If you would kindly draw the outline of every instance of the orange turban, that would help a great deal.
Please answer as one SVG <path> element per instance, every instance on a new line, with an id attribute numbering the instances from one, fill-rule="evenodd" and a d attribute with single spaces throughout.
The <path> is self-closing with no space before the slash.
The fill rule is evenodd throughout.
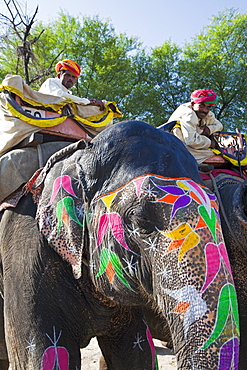
<path id="1" fill-rule="evenodd" d="M 75 62 L 71 60 L 67 59 L 60 61 L 56 64 L 55 69 L 56 73 L 58 73 L 62 70 L 68 70 L 76 75 L 77 79 L 78 78 L 81 72 L 81 69 L 79 65 Z"/>

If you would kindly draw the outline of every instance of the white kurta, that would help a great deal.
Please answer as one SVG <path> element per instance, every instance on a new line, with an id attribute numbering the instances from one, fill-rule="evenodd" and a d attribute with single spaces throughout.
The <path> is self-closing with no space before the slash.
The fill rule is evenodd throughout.
<path id="1" fill-rule="evenodd" d="M 41 86 L 39 90 L 39 92 L 41 92 L 45 94 L 48 94 L 60 97 L 67 99 L 71 99 L 74 102 L 78 104 L 88 105 L 90 103 L 89 99 L 85 98 L 81 98 L 74 95 L 63 85 L 58 77 L 54 77 L 56 78 L 48 78 Z"/>
<path id="2" fill-rule="evenodd" d="M 15 112 L 11 112 L 9 104 L 4 92 L 0 92 L 0 202 L 27 181 L 30 177 L 39 167 L 44 165 L 39 163 L 39 157 L 36 147 L 28 147 L 20 149 L 10 150 L 24 139 L 33 133 L 42 130 L 43 125 L 36 126 L 35 123 L 31 124 L 15 116 Z M 59 79 L 49 79 L 56 83 L 47 83 L 51 88 L 48 93 L 45 88 L 38 92 L 34 90 L 29 86 L 25 84 L 21 76 L 15 75 L 8 75 L 2 82 L 2 90 L 13 91 L 20 97 L 25 97 L 24 101 L 28 101 L 33 102 L 35 109 L 37 101 L 37 111 L 39 108 L 39 102 L 43 103 L 43 106 L 50 106 L 56 110 L 61 109 L 66 103 L 70 103 L 73 97 L 68 91 L 60 82 Z M 89 105 L 90 101 L 87 99 L 82 99 L 75 97 L 76 114 L 82 117 L 90 117 L 100 115 L 106 116 L 109 112 L 101 112 L 98 106 Z M 43 143 L 39 145 L 39 154 L 42 153 L 43 163 L 55 152 L 68 145 L 70 142 L 55 141 L 57 142 Z M 111 122 L 104 126 L 87 126 L 87 124 L 82 124 L 94 135 L 101 131 L 113 122 Z M 66 90 L 62 92 L 62 96 L 59 95 L 61 90 Z M 54 87 L 57 86 L 56 93 Z"/>
<path id="3" fill-rule="evenodd" d="M 168 122 L 175 121 L 180 121 L 181 128 L 178 127 L 173 130 L 173 134 L 183 141 L 187 148 L 195 158 L 199 164 L 205 160 L 213 156 L 213 152 L 209 148 L 211 144 L 211 140 L 207 136 L 201 135 L 204 130 L 200 127 L 206 125 L 209 129 L 211 134 L 222 130 L 223 126 L 221 122 L 216 119 L 214 113 L 210 111 L 206 116 L 206 117 L 200 120 L 197 116 L 195 112 L 192 108 L 191 103 L 186 103 L 179 106 L 173 113 L 169 118 Z"/>

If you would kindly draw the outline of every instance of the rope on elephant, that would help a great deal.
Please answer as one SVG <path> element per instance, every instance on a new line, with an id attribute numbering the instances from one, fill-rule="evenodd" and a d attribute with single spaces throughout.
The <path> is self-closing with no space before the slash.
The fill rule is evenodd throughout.
<path id="1" fill-rule="evenodd" d="M 232 169 L 216 169 L 201 172 L 199 168 L 199 170 L 201 179 L 203 180 L 206 185 L 210 190 L 214 191 L 214 186 L 210 176 L 213 176 L 216 180 L 216 184 L 218 189 L 220 189 L 226 185 L 229 184 L 234 184 L 242 182 L 247 180 L 247 176 L 244 174 L 239 174 L 241 173 L 236 170 Z"/>
<path id="2" fill-rule="evenodd" d="M 218 189 L 216 181 L 214 177 L 210 172 L 209 175 L 212 181 L 214 187 L 214 191 L 216 195 L 219 202 L 220 208 L 225 222 L 236 243 L 241 251 L 242 251 L 243 255 L 247 258 L 247 253 L 239 242 L 237 237 L 234 232 L 231 226 L 227 217 L 223 203 Z"/>

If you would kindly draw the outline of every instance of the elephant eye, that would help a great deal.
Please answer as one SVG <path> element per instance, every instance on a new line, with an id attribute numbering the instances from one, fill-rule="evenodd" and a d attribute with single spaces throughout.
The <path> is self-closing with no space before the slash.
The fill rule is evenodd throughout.
<path id="1" fill-rule="evenodd" d="M 129 224 L 133 222 L 136 216 L 136 210 L 134 206 L 131 206 L 124 210 L 123 219 L 125 224 Z"/>
<path id="2" fill-rule="evenodd" d="M 154 220 L 157 218 L 153 216 L 154 210 L 153 204 L 152 206 L 149 202 L 142 202 L 131 206 L 131 207 L 125 210 L 123 218 L 124 223 L 128 228 L 130 231 L 134 229 L 138 229 L 141 234 L 149 234 L 154 231 L 156 231 L 156 226 L 154 222 Z"/>

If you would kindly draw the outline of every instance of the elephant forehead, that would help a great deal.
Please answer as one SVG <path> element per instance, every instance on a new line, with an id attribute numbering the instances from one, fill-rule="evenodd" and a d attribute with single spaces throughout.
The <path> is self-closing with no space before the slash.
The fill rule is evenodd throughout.
<path id="1" fill-rule="evenodd" d="M 118 200 L 120 195 L 122 203 L 129 200 L 134 197 L 138 199 L 145 195 L 155 199 L 160 197 L 160 201 L 163 200 L 169 203 L 174 203 L 180 197 L 180 203 L 186 205 L 190 198 L 192 198 L 199 202 L 204 204 L 209 210 L 210 206 L 210 200 L 205 190 L 199 185 L 190 179 L 185 177 L 181 178 L 170 178 L 151 174 L 147 174 L 133 179 L 123 186 L 118 188 L 112 192 L 101 195 L 93 200 L 92 204 L 101 201 L 109 209 L 114 201 Z"/>
<path id="2" fill-rule="evenodd" d="M 189 179 L 185 178 L 174 179 L 153 175 L 145 175 L 134 179 L 122 187 L 110 193 L 104 194 L 93 201 L 90 208 L 90 219 L 94 223 L 110 222 L 110 217 L 116 217 L 125 224 L 138 223 L 139 227 L 147 228 L 151 233 L 151 230 L 160 229 L 165 230 L 168 232 L 175 229 L 178 224 L 184 224 L 185 221 L 192 228 L 197 227 L 209 227 L 214 234 L 219 221 L 218 209 L 215 200 L 215 196 L 208 195 L 205 190 L 196 183 Z M 180 234 L 177 230 L 175 234 Z"/>

